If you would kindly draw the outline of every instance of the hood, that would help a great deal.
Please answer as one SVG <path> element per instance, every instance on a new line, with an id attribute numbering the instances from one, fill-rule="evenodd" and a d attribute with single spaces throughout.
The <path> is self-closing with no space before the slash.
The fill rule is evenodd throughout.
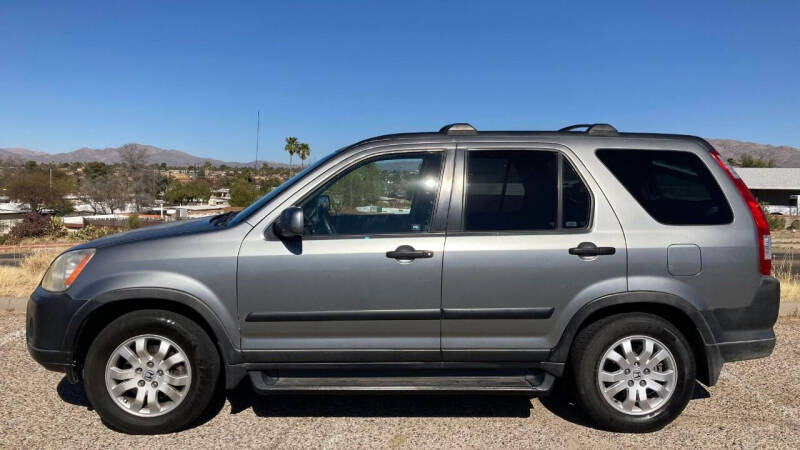
<path id="1" fill-rule="evenodd" d="M 141 228 L 125 232 L 106 236 L 74 247 L 71 249 L 92 248 L 101 248 L 143 241 L 161 239 L 184 235 L 194 234 L 217 231 L 225 228 L 219 228 L 210 223 L 209 217 L 204 217 L 198 219 L 169 223 Z"/>

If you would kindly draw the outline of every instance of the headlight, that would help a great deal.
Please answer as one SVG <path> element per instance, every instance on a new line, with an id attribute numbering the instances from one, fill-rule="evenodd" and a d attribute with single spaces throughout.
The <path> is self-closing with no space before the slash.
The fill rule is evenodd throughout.
<path id="1" fill-rule="evenodd" d="M 42 287 L 47 291 L 58 292 L 65 291 L 77 278 L 81 272 L 86 266 L 95 253 L 95 249 L 83 249 L 63 253 L 54 260 L 45 274 L 41 283 Z"/>

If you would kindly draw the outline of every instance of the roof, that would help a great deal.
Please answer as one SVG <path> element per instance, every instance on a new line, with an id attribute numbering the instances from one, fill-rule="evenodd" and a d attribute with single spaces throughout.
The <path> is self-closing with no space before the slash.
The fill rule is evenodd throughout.
<path id="1" fill-rule="evenodd" d="M 735 170 L 750 189 L 796 190 L 800 191 L 800 168 L 735 168 Z"/>

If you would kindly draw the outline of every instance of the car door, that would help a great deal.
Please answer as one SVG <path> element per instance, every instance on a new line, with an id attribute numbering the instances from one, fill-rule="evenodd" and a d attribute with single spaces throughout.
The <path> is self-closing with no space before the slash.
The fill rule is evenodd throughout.
<path id="1" fill-rule="evenodd" d="M 443 296 L 442 345 L 444 361 L 532 361 L 545 359 L 561 337 L 561 331 L 578 308 L 591 299 L 626 290 L 626 247 L 621 227 L 609 204 L 577 159 L 568 149 L 558 146 L 538 146 L 531 148 L 506 148 L 490 145 L 476 146 L 458 151 L 443 270 Z"/>
<path id="2" fill-rule="evenodd" d="M 380 152 L 369 154 L 350 162 L 307 194 L 299 195 L 287 203 L 304 209 L 305 229 L 302 238 L 289 242 L 276 238 L 269 223 L 257 229 L 246 238 L 240 251 L 238 273 L 239 311 L 243 350 L 254 351 L 259 361 L 440 361 L 441 271 L 445 237 L 444 226 L 452 176 L 443 176 L 448 170 L 452 175 L 453 153 L 442 150 Z"/>

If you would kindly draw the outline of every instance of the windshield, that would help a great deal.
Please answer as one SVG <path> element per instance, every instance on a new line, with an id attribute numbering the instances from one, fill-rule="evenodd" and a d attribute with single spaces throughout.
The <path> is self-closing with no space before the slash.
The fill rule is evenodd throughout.
<path id="1" fill-rule="evenodd" d="M 338 153 L 338 150 L 327 155 L 298 173 L 256 201 L 240 212 L 227 223 L 230 227 L 238 224 L 245 220 L 250 216 L 299 180 L 303 178 L 306 174 L 312 171 L 329 160 Z"/>

